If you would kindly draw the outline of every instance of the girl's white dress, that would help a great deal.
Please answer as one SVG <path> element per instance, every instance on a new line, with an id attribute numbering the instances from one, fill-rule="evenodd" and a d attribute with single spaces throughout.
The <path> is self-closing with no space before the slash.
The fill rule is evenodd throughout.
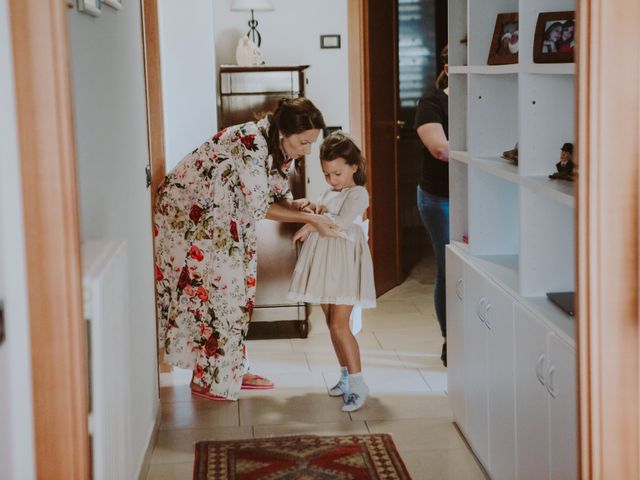
<path id="1" fill-rule="evenodd" d="M 322 237 L 316 232 L 312 232 L 303 243 L 293 275 L 288 297 L 290 300 L 311 303 L 352 305 L 364 308 L 374 308 L 376 303 L 372 260 L 368 245 L 366 229 L 369 222 L 362 223 L 362 216 L 369 204 L 368 190 L 361 186 L 356 186 L 337 191 L 329 189 L 322 194 L 317 203 L 326 207 L 325 215 L 331 218 L 339 227 L 340 238 Z"/>

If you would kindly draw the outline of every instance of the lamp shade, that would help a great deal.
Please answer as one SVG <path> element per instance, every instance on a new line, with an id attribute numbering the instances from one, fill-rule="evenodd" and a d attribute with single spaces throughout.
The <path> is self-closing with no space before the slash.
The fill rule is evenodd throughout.
<path id="1" fill-rule="evenodd" d="M 233 0 L 231 4 L 230 10 L 235 11 L 248 11 L 252 10 L 257 11 L 270 11 L 274 10 L 271 0 Z"/>

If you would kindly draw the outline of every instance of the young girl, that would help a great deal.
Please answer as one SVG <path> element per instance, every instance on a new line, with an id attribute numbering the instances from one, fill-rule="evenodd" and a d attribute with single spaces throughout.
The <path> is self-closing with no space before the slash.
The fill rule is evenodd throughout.
<path id="1" fill-rule="evenodd" d="M 363 187 L 366 181 L 364 160 L 359 149 L 351 139 L 340 133 L 333 133 L 327 137 L 321 145 L 320 156 L 325 179 L 331 187 L 322 194 L 315 208 L 317 213 L 324 213 L 339 227 L 335 238 L 319 236 L 313 226 L 305 225 L 294 236 L 294 242 L 304 241 L 294 272 L 288 299 L 312 303 L 320 303 L 330 331 L 332 343 L 341 368 L 341 379 L 328 393 L 332 396 L 343 396 L 344 403 L 342 410 L 348 412 L 358 410 L 364 403 L 369 391 L 362 376 L 359 347 L 348 323 L 353 307 L 375 308 L 375 293 L 372 262 L 361 217 L 369 205 L 368 191 Z"/>

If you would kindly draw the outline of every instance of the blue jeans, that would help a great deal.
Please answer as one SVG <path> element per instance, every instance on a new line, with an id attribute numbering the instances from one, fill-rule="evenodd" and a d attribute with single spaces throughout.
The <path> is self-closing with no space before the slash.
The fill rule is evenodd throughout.
<path id="1" fill-rule="evenodd" d="M 430 237 L 434 252 L 437 268 L 434 292 L 434 299 L 436 314 L 441 330 L 442 336 L 446 338 L 446 302 L 445 261 L 445 246 L 450 242 L 449 225 L 449 198 L 437 196 L 426 192 L 419 186 L 417 188 L 417 205 L 423 222 Z"/>

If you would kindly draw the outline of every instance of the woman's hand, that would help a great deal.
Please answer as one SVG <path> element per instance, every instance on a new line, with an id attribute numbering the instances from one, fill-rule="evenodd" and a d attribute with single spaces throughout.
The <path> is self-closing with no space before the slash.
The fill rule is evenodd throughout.
<path id="1" fill-rule="evenodd" d="M 322 215 L 316 214 L 310 222 L 309 222 L 313 227 L 320 235 L 324 237 L 332 237 L 336 238 L 339 237 L 337 231 L 339 228 L 329 217 Z"/>
<path id="2" fill-rule="evenodd" d="M 313 203 L 309 201 L 309 200 L 305 198 L 301 198 L 301 199 L 292 200 L 291 205 L 294 210 L 300 211 L 304 211 L 308 213 L 314 213 L 310 207 Z"/>
<path id="3" fill-rule="evenodd" d="M 292 207 L 296 210 L 305 212 L 310 213 L 322 214 L 326 209 L 324 206 L 318 205 L 312 202 L 305 198 L 294 200 L 291 203 Z"/>

